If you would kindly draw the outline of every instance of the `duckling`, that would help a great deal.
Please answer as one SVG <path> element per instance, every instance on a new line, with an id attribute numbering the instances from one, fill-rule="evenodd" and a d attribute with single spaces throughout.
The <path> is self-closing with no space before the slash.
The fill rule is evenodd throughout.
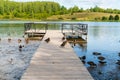
<path id="1" fill-rule="evenodd" d="M 48 38 L 44 40 L 46 41 L 44 42 L 47 42 L 47 44 L 50 40 L 50 38 Z"/>

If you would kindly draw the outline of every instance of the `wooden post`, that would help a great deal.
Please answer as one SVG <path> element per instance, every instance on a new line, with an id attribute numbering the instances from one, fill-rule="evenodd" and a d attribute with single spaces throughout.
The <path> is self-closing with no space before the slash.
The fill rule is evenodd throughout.
<path id="1" fill-rule="evenodd" d="M 48 23 L 46 23 L 45 30 L 45 34 L 47 32 L 48 28 Z"/>
<path id="2" fill-rule="evenodd" d="M 72 35 L 73 33 L 73 24 L 71 24 L 72 30 Z"/>
<path id="3" fill-rule="evenodd" d="M 61 32 L 63 33 L 63 26 L 65 25 L 62 24 Z"/>

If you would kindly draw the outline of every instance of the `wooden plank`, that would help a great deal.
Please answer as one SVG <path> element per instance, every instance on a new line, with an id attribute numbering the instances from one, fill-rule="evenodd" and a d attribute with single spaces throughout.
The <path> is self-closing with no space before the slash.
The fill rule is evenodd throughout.
<path id="1" fill-rule="evenodd" d="M 60 47 L 60 44 L 63 42 L 62 39 L 63 36 L 61 32 L 57 30 L 48 30 L 39 47 L 33 57 L 31 61 L 30 65 L 27 69 L 23 76 L 22 76 L 21 80 L 94 80 L 89 73 L 85 67 L 76 55 L 72 48 L 71 47 L 69 43 L 66 44 L 65 47 Z M 44 40 L 48 38 L 48 37 L 50 38 L 50 42 L 48 43 L 47 44 Z"/>

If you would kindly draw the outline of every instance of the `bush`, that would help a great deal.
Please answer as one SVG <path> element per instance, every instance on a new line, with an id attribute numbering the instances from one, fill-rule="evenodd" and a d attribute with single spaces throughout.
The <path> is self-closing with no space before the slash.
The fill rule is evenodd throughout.
<path id="1" fill-rule="evenodd" d="M 114 19 L 117 21 L 119 20 L 119 15 L 115 15 Z"/>
<path id="2" fill-rule="evenodd" d="M 102 19 L 103 21 L 107 20 L 107 17 L 103 16 Z"/>
<path id="3" fill-rule="evenodd" d="M 71 18 L 71 20 L 76 20 L 76 17 L 72 17 L 74 18 Z"/>

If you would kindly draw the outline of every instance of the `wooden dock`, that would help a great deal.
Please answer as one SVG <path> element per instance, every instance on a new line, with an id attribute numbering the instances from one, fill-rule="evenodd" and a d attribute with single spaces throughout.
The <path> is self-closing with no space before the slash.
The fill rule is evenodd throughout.
<path id="1" fill-rule="evenodd" d="M 68 42 L 65 46 L 64 48 L 60 47 L 60 45 L 63 41 L 62 40 L 63 35 L 62 34 L 59 30 L 48 30 L 41 43 L 39 47 L 35 53 L 31 61 L 29 66 L 26 71 L 23 75 L 21 79 L 22 80 L 94 80 L 89 73 L 85 67 L 79 59 Z M 50 37 L 50 42 L 48 43 L 47 44 L 44 40 L 49 37 Z"/>

